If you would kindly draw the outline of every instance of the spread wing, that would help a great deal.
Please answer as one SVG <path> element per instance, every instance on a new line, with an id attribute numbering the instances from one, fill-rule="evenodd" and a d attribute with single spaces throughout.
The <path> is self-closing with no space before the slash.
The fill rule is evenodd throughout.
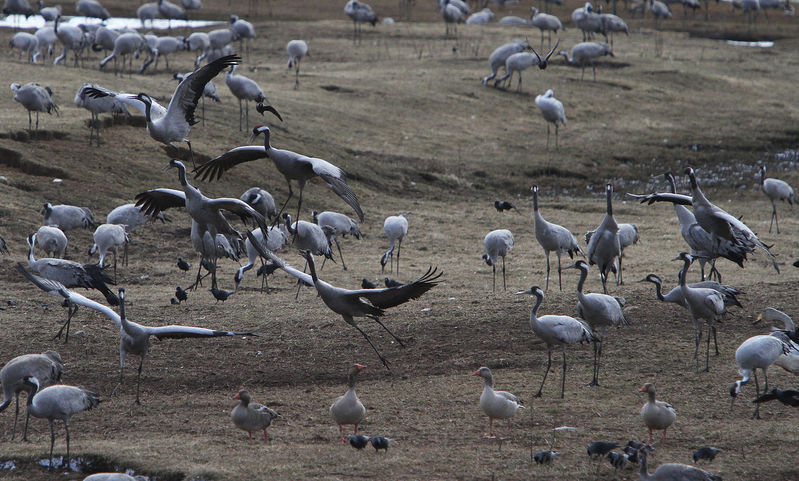
<path id="1" fill-rule="evenodd" d="M 636 199 L 640 200 L 641 203 L 646 203 L 650 205 L 656 202 L 670 202 L 674 204 L 685 205 L 693 205 L 691 196 L 681 194 L 667 193 L 654 193 L 646 195 L 628 194 L 627 195 Z"/>
<path id="2" fill-rule="evenodd" d="M 167 209 L 175 207 L 185 207 L 185 202 L 186 198 L 184 192 L 179 190 L 163 188 L 159 188 L 140 193 L 135 196 L 136 203 L 135 206 L 140 207 L 140 211 L 146 216 L 154 216 Z"/>
<path id="3" fill-rule="evenodd" d="M 167 109 L 166 116 L 170 124 L 175 124 L 184 121 L 191 125 L 195 124 L 194 113 L 198 102 L 203 93 L 206 84 L 223 70 L 233 65 L 237 65 L 242 59 L 236 55 L 226 55 L 200 68 L 183 79 L 177 87 Z"/>
<path id="4" fill-rule="evenodd" d="M 196 327 L 173 325 L 158 327 L 147 327 L 146 329 L 150 335 L 154 335 L 159 339 L 205 338 L 210 337 L 249 335 L 258 336 L 253 332 L 239 332 L 220 330 L 214 330 Z"/>
<path id="5" fill-rule="evenodd" d="M 199 166 L 194 169 L 195 178 L 199 178 L 204 181 L 220 180 L 223 173 L 242 163 L 248 162 L 268 157 L 264 146 L 252 145 L 254 146 L 243 146 L 235 148 Z"/>
<path id="6" fill-rule="evenodd" d="M 430 267 L 427 272 L 414 282 L 397 287 L 377 289 L 363 289 L 351 291 L 347 294 L 368 300 L 373 305 L 381 309 L 385 309 L 402 304 L 412 299 L 416 299 L 437 285 L 443 273 L 435 268 Z"/>

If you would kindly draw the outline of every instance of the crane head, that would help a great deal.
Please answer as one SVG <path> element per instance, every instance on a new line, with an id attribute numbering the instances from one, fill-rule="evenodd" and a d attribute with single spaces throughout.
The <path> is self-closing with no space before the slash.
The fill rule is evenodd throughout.
<path id="1" fill-rule="evenodd" d="M 268 126 L 260 125 L 256 125 L 253 129 L 251 135 L 248 142 L 252 142 L 259 134 L 263 133 L 267 136 L 270 131 L 269 127 Z"/>

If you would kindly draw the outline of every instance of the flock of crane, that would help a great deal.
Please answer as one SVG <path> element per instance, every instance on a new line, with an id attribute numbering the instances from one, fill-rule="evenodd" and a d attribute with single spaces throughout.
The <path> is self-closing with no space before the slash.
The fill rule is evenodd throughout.
<path id="1" fill-rule="evenodd" d="M 403 346 L 403 341 L 380 320 L 386 310 L 422 296 L 440 282 L 442 272 L 432 268 L 410 284 L 389 283 L 384 289 L 371 285 L 354 290 L 337 287 L 319 278 L 315 256 L 334 259 L 332 246 L 335 242 L 343 269 L 347 269 L 337 237 L 360 237 L 364 212 L 342 169 L 325 160 L 272 146 L 271 129 L 265 125 L 253 126 L 250 142 L 263 135 L 263 144 L 236 147 L 203 164 L 196 165 L 188 136 L 201 98 L 219 100 L 212 80 L 226 69 L 226 84 L 239 100 L 239 129 L 249 128 L 249 101 L 257 102 L 257 111 L 283 119 L 254 81 L 234 72 L 243 59 L 233 53 L 232 42 L 255 36 L 251 23 L 233 16 L 229 27 L 204 34 L 196 32 L 187 37 L 149 37 L 135 32 L 112 32 L 102 26 L 93 30 L 61 24 L 61 7 L 49 12 L 40 2 L 40 15 L 53 15 L 52 32 L 65 48 L 56 65 L 72 50 L 76 66 L 85 47 L 112 52 L 100 62 L 101 69 L 111 61 L 141 52 L 149 54 L 140 71 L 167 55 L 178 50 L 198 50 L 194 71 L 173 76 L 179 82 L 166 108 L 145 93 L 127 94 L 90 84 L 79 87 L 74 103 L 91 111 L 89 144 L 99 143 L 99 113 L 129 114 L 128 106 L 143 112 L 150 137 L 168 146 L 186 141 L 196 179 L 213 181 L 240 164 L 268 158 L 287 181 L 288 197 L 279 209 L 270 193 L 259 187 L 250 188 L 239 197 L 206 198 L 189 180 L 189 167 L 175 158 L 167 167 L 176 170 L 179 188 L 157 187 L 137 194 L 133 202 L 116 207 L 99 227 L 87 207 L 44 204 L 42 227 L 28 236 L 28 269 L 18 264 L 19 274 L 47 293 L 63 299 L 68 318 L 55 336 L 69 338 L 69 324 L 79 305 L 100 312 L 120 328 L 120 366 L 118 390 L 122 385 L 127 354 L 139 356 L 135 403 L 140 403 L 141 373 L 152 335 L 159 339 L 258 336 L 258 330 L 236 331 L 177 325 L 154 327 L 128 320 L 125 309 L 126 289 L 110 290 L 116 282 L 118 249 L 124 249 L 122 264 L 127 263 L 127 245 L 134 229 L 156 219 L 166 222 L 165 210 L 184 206 L 192 220 L 190 238 L 201 259 L 193 288 L 202 283 L 204 268 L 211 277 L 211 292 L 220 301 L 232 294 L 218 287 L 216 274 L 219 258 L 247 255 L 248 261 L 233 277 L 237 289 L 245 274 L 262 258 L 263 279 L 279 268 L 297 279 L 298 286 L 313 286 L 324 304 L 364 337 L 387 370 L 391 364 L 355 320 L 361 316 L 373 320 Z M 613 185 L 606 184 L 606 214 L 582 247 L 568 228 L 546 221 L 539 210 L 539 186 L 532 186 L 534 233 L 546 256 L 546 283 L 515 294 L 536 297 L 530 316 L 530 330 L 548 346 L 546 367 L 536 397 L 542 396 L 555 347 L 562 350 L 561 398 L 565 392 L 567 346 L 583 342 L 593 343 L 594 358 L 591 385 L 598 385 L 603 343 L 608 328 L 628 325 L 624 298 L 608 295 L 607 284 L 611 271 L 621 284 L 623 249 L 638 241 L 638 226 L 617 223 L 612 212 Z M 643 280 L 654 283 L 659 300 L 684 306 L 694 323 L 696 368 L 699 372 L 699 346 L 706 328 L 706 371 L 709 367 L 710 341 L 728 307 L 739 305 L 736 288 L 723 284 L 715 262 L 722 257 L 741 265 L 759 247 L 780 272 L 770 248 L 749 227 L 705 198 L 693 169 L 686 169 L 692 194 L 677 194 L 674 176 L 666 173 L 669 191 L 632 196 L 644 203 L 672 202 L 688 249 L 673 259 L 682 263 L 678 286 L 664 295 L 661 278 L 652 273 Z M 17 399 L 12 439 L 16 434 L 20 393 L 27 392 L 27 415 L 49 420 L 51 430 L 50 460 L 53 456 L 56 419 L 64 422 L 68 459 L 70 416 L 97 407 L 101 398 L 89 390 L 59 383 L 64 364 L 58 352 L 48 351 L 42 354 L 23 354 L 7 362 L 0 373 L 4 394 L 0 412 Z M 772 364 L 799 374 L 799 333 L 788 315 L 766 308 L 761 319 L 784 323 L 784 328 L 743 341 L 735 355 L 741 377 L 730 390 L 732 401 L 754 376 L 758 403 L 776 399 L 795 406 L 796 398 L 792 391 L 768 390 L 768 369 Z M 495 80 L 495 87 L 517 75 L 534 64 L 544 70 L 559 45 L 559 39 L 543 57 L 525 41 L 512 41 L 497 48 L 489 58 L 491 74 L 483 79 L 484 86 L 504 67 L 505 75 Z M 331 405 L 330 413 L 345 443 L 343 425 L 355 426 L 350 443 L 359 450 L 369 440 L 357 432 L 367 412 L 355 392 L 355 377 L 366 367 L 356 363 L 348 370 L 348 390 Z M 563 289 L 562 270 L 578 270 L 576 315 L 538 315 L 550 282 L 550 252 L 556 253 L 559 289 Z M 494 390 L 491 370 L 484 366 L 473 373 L 485 380 L 479 404 L 489 419 L 489 436 L 494 437 L 493 420 L 510 420 L 523 405 L 510 393 Z M 337 212 L 313 212 L 312 223 L 301 219 L 304 186 L 317 176 L 352 209 L 359 221 Z M 235 426 L 250 433 L 263 430 L 264 443 L 268 440 L 267 429 L 279 413 L 252 401 L 249 392 L 243 389 L 233 396 L 239 403 L 230 415 Z M 28 110 L 30 131 L 39 124 L 38 113 L 57 111 L 49 86 L 11 84 L 15 99 Z M 383 230 L 391 245 L 378 262 L 399 275 L 402 243 L 409 230 L 409 212 L 385 218 Z M 700 469 L 682 465 L 663 465 L 651 476 L 646 469 L 646 456 L 652 450 L 647 446 L 625 455 L 624 460 L 640 459 L 641 479 L 721 479 Z M 626 24 L 616 15 L 594 13 L 590 3 L 574 11 L 573 21 L 585 34 L 627 32 Z M 654 385 L 648 383 L 640 389 L 650 397 L 640 413 L 652 439 L 652 429 L 666 431 L 678 417 L 675 408 L 655 399 Z M 500 257 L 505 288 L 505 259 L 515 243 L 511 230 L 497 229 L 485 235 L 483 260 L 493 269 L 493 289 Z M 99 263 L 86 265 L 64 259 L 68 241 L 65 230 L 96 227 L 90 254 L 99 253 Z M 438 0 L 446 24 L 477 24 L 492 20 L 494 14 L 486 8 L 466 18 L 468 6 L 459 0 Z M 563 105 L 550 89 L 534 99 L 547 123 L 547 149 L 553 123 L 557 149 L 559 126 L 567 123 Z M 609 44 L 586 41 L 558 54 L 583 67 L 591 65 L 596 80 L 595 59 L 613 53 Z M 772 204 L 771 222 L 780 233 L 776 202 L 795 202 L 793 189 L 783 181 L 767 177 L 762 166 L 760 187 Z M 530 18 L 504 17 L 500 24 L 536 26 L 542 33 L 563 30 L 560 20 L 533 7 Z M 48 44 L 37 34 L 17 34 L 11 42 L 35 63 Z M 363 23 L 377 24 L 377 16 L 367 4 L 349 0 L 344 11 L 353 20 L 356 39 Z M 158 14 L 167 18 L 186 18 L 165 0 L 139 8 L 141 22 Z M 305 40 L 291 40 L 285 47 L 299 87 L 299 64 L 309 51 Z M 306 264 L 302 272 L 274 254 L 288 246 L 298 249 Z M 597 266 L 605 293 L 583 292 L 591 265 Z M 77 13 L 107 19 L 107 10 L 88 10 L 87 4 L 103 8 L 94 0 L 79 0 Z M 96 289 L 119 311 L 77 293 L 74 288 Z M 243 233 L 232 226 L 225 214 L 253 223 L 254 228 Z M 3 12 L 28 14 L 20 0 L 7 0 Z M 701 266 L 701 282 L 688 284 L 689 270 L 696 260 Z M 284 211 L 294 194 L 294 181 L 299 189 L 295 217 Z M 649 7 L 656 19 L 671 16 L 660 11 L 662 2 L 650 0 Z M 379 435 L 371 440 L 375 449 L 387 449 L 390 440 Z M 562 267 L 562 254 L 587 258 Z M 113 279 L 105 272 L 108 253 L 113 253 Z M 764 371 L 765 386 L 761 397 L 756 369 Z M 198 8 L 199 1 L 183 0 L 184 8 Z M 186 298 L 186 292 L 178 286 L 176 303 Z M 50 257 L 36 259 L 37 246 Z M 8 253 L 5 242 L 0 236 L 0 252 Z M 624 464 L 617 452 L 610 462 Z M 556 452 L 540 456 L 550 461 Z M 22 439 L 27 439 L 27 418 Z M 85 479 L 128 479 L 91 477 Z"/>

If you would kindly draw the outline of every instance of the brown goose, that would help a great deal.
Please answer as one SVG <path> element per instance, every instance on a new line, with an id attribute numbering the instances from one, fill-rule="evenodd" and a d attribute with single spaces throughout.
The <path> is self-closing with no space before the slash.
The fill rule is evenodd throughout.
<path id="1" fill-rule="evenodd" d="M 233 422 L 238 428 L 247 431 L 252 442 L 252 431 L 263 430 L 264 435 L 263 440 L 264 444 L 268 442 L 268 436 L 267 429 L 271 424 L 272 420 L 279 416 L 277 412 L 267 407 L 257 403 L 250 403 L 251 399 L 249 392 L 245 390 L 241 390 L 232 397 L 241 401 L 232 411 L 230 415 Z"/>
<path id="2" fill-rule="evenodd" d="M 353 364 L 348 373 L 348 391 L 343 395 L 338 397 L 330 407 L 330 413 L 334 420 L 338 424 L 340 435 L 340 442 L 345 443 L 343 432 L 343 425 L 354 425 L 354 435 L 358 433 L 358 423 L 362 421 L 366 414 L 366 409 L 360 401 L 354 389 L 355 383 L 355 378 L 359 372 L 367 366 L 359 364 Z"/>
<path id="3" fill-rule="evenodd" d="M 677 415 L 676 411 L 670 404 L 660 401 L 655 401 L 655 389 L 652 383 L 647 383 L 640 388 L 640 392 L 648 393 L 649 399 L 644 405 L 641 410 L 641 415 L 645 425 L 649 428 L 650 444 L 652 441 L 652 430 L 663 430 L 661 445 L 665 440 L 666 430 L 672 425 L 675 420 Z"/>

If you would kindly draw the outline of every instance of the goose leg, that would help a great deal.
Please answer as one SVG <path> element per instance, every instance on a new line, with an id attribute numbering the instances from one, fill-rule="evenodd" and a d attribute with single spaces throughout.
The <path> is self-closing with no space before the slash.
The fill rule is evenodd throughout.
<path id="1" fill-rule="evenodd" d="M 343 426 L 341 425 L 339 425 L 340 438 L 339 442 L 342 443 L 346 443 L 343 433 Z"/>
<path id="2" fill-rule="evenodd" d="M 542 395 L 542 390 L 549 371 L 551 366 L 551 348 L 548 344 L 547 349 L 547 351 L 548 357 L 546 369 L 539 390 L 535 395 L 534 397 L 541 397 Z"/>
<path id="3" fill-rule="evenodd" d="M 386 368 L 386 369 L 390 370 L 389 362 L 387 360 L 377 349 L 369 337 L 360 327 L 353 323 L 354 327 L 360 332 L 370 345 L 378 356 L 381 361 Z"/>

